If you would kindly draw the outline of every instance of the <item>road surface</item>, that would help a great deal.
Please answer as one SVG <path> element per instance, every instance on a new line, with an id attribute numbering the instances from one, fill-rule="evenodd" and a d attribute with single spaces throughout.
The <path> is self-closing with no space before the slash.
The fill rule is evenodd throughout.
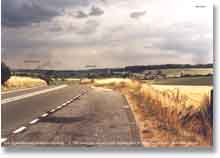
<path id="1" fill-rule="evenodd" d="M 49 110 L 54 107 L 58 104 L 60 104 L 64 102 L 70 98 L 76 95 L 80 92 L 80 90 L 79 86 L 75 86 L 74 88 L 72 87 L 68 87 L 42 94 L 14 101 L 4 104 L 3 103 L 1 108 L 2 116 L 1 114 L 2 124 L 2 137 L 4 137 L 8 135 L 12 130 L 18 127 L 36 117 L 40 115 L 44 112 Z M 39 87 L 41 88 L 36 88 L 29 90 L 22 91 L 3 94 L 1 102 L 4 102 L 4 100 L 18 96 L 22 96 L 26 94 L 30 94 L 35 92 L 39 92 L 42 90 L 53 88 L 54 87 Z"/>
<path id="2" fill-rule="evenodd" d="M 8 139 L 3 143 L 7 146 L 18 145 L 35 145 L 76 146 L 125 146 L 141 146 L 137 127 L 129 106 L 124 98 L 120 93 L 100 88 L 93 88 L 81 85 L 75 85 L 73 86 L 67 86 L 37 95 L 29 96 L 29 94 L 39 92 L 50 88 L 52 87 L 42 87 L 24 91 L 13 92 L 13 94 L 2 94 L 2 137 Z M 16 100 L 10 100 L 10 98 L 15 98 L 19 95 L 28 97 Z M 48 113 L 44 113 L 55 109 L 59 109 L 54 112 Z M 82 94 L 78 99 L 73 99 L 77 95 Z M 4 103 L 7 98 L 10 101 Z M 66 105 L 62 107 L 58 105 Z"/>

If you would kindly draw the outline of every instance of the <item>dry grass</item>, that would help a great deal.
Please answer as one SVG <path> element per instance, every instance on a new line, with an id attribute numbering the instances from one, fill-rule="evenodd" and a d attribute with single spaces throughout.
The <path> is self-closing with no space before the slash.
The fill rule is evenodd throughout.
<path id="1" fill-rule="evenodd" d="M 2 88 L 4 89 L 2 90 L 10 90 L 15 89 L 28 88 L 32 87 L 39 86 L 47 85 L 45 81 L 37 78 L 26 77 L 12 76 L 5 84 Z"/>
<path id="2" fill-rule="evenodd" d="M 140 126 L 143 142 L 145 139 L 149 140 L 149 137 L 146 138 L 146 133 L 149 135 L 149 132 L 143 132 L 149 128 L 149 122 L 147 128 L 145 125 L 146 121 L 153 120 L 157 120 L 157 128 L 156 132 L 160 133 L 161 129 L 157 130 L 160 128 L 165 129 L 175 129 L 171 131 L 178 131 L 176 135 L 181 138 L 185 141 L 196 141 L 195 146 L 210 146 L 212 143 L 212 113 L 210 109 L 210 91 L 212 87 L 202 86 L 158 86 L 146 84 L 142 84 L 138 81 L 118 79 L 111 79 L 107 80 L 95 80 L 94 83 L 95 86 L 103 86 L 114 89 L 120 90 L 126 97 L 130 105 L 132 105 L 132 109 Z M 174 135 L 169 133 L 164 135 L 159 139 L 167 139 L 174 138 Z M 186 146 L 193 146 L 192 144 L 190 145 L 186 143 Z M 169 146 L 167 143 L 165 146 Z M 191 137 L 189 137 L 189 132 Z"/>

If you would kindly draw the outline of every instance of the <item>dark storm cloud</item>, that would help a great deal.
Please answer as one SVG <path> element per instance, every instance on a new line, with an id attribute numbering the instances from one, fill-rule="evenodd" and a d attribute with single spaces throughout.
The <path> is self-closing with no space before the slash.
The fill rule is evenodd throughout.
<path id="1" fill-rule="evenodd" d="M 180 15 L 160 11 L 164 8 L 163 4 L 158 10 L 149 10 L 149 20 L 140 19 L 148 13 L 147 8 L 143 8 L 144 4 L 135 7 L 133 1 L 123 0 L 123 4 L 116 1 L 96 0 L 3 0 L 2 9 L 2 23 L 3 27 L 2 36 L 2 58 L 10 61 L 9 66 L 16 68 L 30 68 L 23 61 L 27 59 L 42 60 L 43 63 L 50 59 L 53 64 L 50 68 L 58 69 L 73 68 L 81 68 L 88 64 L 95 64 L 100 67 L 107 67 L 128 65 L 174 63 L 205 63 L 212 60 L 211 52 L 212 48 L 211 30 L 207 24 L 211 25 L 206 16 L 202 14 L 194 17 L 194 12 L 189 16 L 177 17 Z M 188 13 L 183 10 L 183 14 Z M 60 64 L 55 63 L 60 60 Z M 115 19 L 110 22 L 109 19 Z M 137 10 L 130 10 L 135 8 Z"/>
<path id="2" fill-rule="evenodd" d="M 138 19 L 140 17 L 145 15 L 146 13 L 146 11 L 135 11 L 137 12 L 132 12 L 130 15 L 131 18 Z"/>
<path id="3" fill-rule="evenodd" d="M 102 10 L 102 9 L 98 7 L 92 6 L 92 8 L 90 9 L 91 10 L 86 12 L 86 10 L 78 10 L 77 12 L 73 13 L 70 12 L 69 15 L 74 17 L 77 18 L 81 19 L 82 18 L 86 18 L 90 16 L 102 16 L 100 15 L 104 14 L 104 10 Z"/>
<path id="4" fill-rule="evenodd" d="M 80 10 L 79 12 L 78 10 L 75 16 L 77 18 L 87 18 L 88 16 L 86 13 Z"/>
<path id="5" fill-rule="evenodd" d="M 104 10 L 102 10 L 102 9 L 98 7 L 92 6 L 91 10 L 89 14 L 91 16 L 102 16 L 100 15 L 104 14 Z"/>
<path id="6" fill-rule="evenodd" d="M 39 4 L 35 1 L 19 0 L 21 1 L 15 0 L 3 0 L 2 3 L 2 24 L 3 26 L 12 27 L 19 27 L 23 26 L 30 25 L 33 23 L 38 23 L 42 21 L 48 21 L 52 18 L 61 14 L 61 13 L 56 10 L 53 9 Z"/>
<path id="7" fill-rule="evenodd" d="M 80 6 L 87 6 L 94 0 L 36 0 L 43 5 L 50 6 L 56 8 L 70 8 Z"/>

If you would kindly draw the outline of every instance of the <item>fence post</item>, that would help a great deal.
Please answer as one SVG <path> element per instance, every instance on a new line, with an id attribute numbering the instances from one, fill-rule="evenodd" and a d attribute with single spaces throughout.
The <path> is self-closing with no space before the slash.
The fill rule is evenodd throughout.
<path id="1" fill-rule="evenodd" d="M 210 115 L 210 122 L 212 127 L 213 125 L 213 88 L 211 91 L 210 100 L 210 104 L 208 108 L 208 111 Z"/>

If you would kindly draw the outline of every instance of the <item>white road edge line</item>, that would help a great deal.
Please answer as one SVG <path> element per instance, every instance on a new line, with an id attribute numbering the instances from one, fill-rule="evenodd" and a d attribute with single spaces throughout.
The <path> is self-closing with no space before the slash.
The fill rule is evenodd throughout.
<path id="1" fill-rule="evenodd" d="M 1 104 L 4 104 L 15 101 L 26 98 L 41 94 L 56 90 L 67 87 L 67 85 L 63 85 L 59 86 L 56 87 L 52 88 L 51 88 L 44 90 L 39 91 L 27 94 L 25 94 L 23 95 L 10 98 L 4 99 L 1 101 Z"/>
<path id="2" fill-rule="evenodd" d="M 58 109 L 60 109 L 65 106 L 69 103 L 71 103 L 74 99 L 79 98 L 82 94 L 79 95 L 70 100 L 65 103 L 64 103 L 56 108 L 56 109 L 49 110 L 51 111 L 49 112 L 55 112 L 57 108 Z M 15 134 L 19 133 L 25 130 L 26 129 L 28 128 L 25 126 L 23 126 L 13 131 L 12 133 Z M 29 122 L 30 125 L 32 125 L 38 122 L 39 120 L 40 122 L 40 118 L 37 118 Z M 2 143 L 8 140 L 7 138 L 1 138 L 1 143 Z M 45 117 L 49 115 L 48 113 L 45 113 L 41 115 L 41 117 Z M 67 87 L 64 85 L 63 85 L 63 86 Z"/>
<path id="3" fill-rule="evenodd" d="M 36 119 L 35 119 L 30 122 L 29 123 L 29 124 L 33 124 L 37 123 L 40 119 L 38 118 Z"/>
<path id="4" fill-rule="evenodd" d="M 9 139 L 6 138 L 1 138 L 1 143 L 3 143 Z"/>
<path id="5" fill-rule="evenodd" d="M 12 132 L 15 133 L 13 134 L 19 133 L 26 129 L 28 127 L 23 126 L 19 128 Z"/>
<path id="6" fill-rule="evenodd" d="M 8 91 L 3 92 L 1 93 L 2 95 L 10 93 L 18 92 L 23 91 L 34 89 L 43 87 L 47 87 L 45 86 L 34 86 L 36 87 L 27 88 L 19 89 Z"/>

